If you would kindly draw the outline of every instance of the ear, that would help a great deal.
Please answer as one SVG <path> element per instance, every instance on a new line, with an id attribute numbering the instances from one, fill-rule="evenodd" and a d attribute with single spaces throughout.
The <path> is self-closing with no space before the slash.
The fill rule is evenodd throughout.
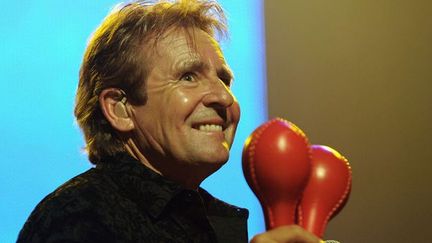
<path id="1" fill-rule="evenodd" d="M 105 117 L 112 127 L 119 131 L 124 132 L 128 132 L 134 129 L 134 125 L 133 121 L 130 117 L 127 109 L 128 109 L 127 105 L 121 102 L 122 97 L 122 93 L 119 89 L 113 88 L 109 88 L 102 91 L 99 96 L 99 103 L 103 113 Z"/>

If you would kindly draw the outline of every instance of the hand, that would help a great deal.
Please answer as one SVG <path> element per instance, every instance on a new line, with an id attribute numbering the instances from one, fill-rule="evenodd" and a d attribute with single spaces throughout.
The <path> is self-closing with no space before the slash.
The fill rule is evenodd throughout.
<path id="1" fill-rule="evenodd" d="M 281 226 L 265 232 L 257 235 L 252 238 L 251 243 L 319 243 L 324 242 L 311 233 L 307 231 L 301 227 L 297 225 L 288 225 L 286 226 Z"/>

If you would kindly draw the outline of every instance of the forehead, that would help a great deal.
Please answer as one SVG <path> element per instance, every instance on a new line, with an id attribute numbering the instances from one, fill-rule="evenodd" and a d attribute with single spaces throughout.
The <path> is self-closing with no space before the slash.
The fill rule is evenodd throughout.
<path id="1" fill-rule="evenodd" d="M 195 28 L 177 28 L 168 30 L 155 41 L 152 54 L 161 57 L 167 57 L 178 58 L 182 56 L 185 56 L 197 58 L 202 57 L 215 58 L 225 62 L 219 43 L 210 35 L 201 29 Z"/>

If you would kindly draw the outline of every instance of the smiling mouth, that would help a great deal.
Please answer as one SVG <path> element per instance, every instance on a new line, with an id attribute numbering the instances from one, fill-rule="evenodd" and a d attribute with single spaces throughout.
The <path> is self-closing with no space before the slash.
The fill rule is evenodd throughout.
<path id="1" fill-rule="evenodd" d="M 225 121 L 219 120 L 214 119 L 213 121 L 210 120 L 198 122 L 192 125 L 192 128 L 201 132 L 211 132 L 209 133 L 216 132 L 223 132 L 227 129 L 227 125 Z"/>
<path id="2" fill-rule="evenodd" d="M 223 131 L 223 127 L 221 125 L 209 124 L 202 124 L 197 127 L 197 130 L 205 132 L 221 132 Z"/>

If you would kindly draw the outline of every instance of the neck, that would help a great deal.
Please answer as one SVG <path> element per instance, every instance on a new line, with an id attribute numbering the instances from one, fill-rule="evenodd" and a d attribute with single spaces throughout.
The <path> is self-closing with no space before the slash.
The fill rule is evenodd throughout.
<path id="1" fill-rule="evenodd" d="M 180 184 L 185 188 L 193 190 L 197 190 L 202 181 L 214 172 L 221 166 L 214 168 L 214 166 L 204 165 L 197 165 L 189 164 L 185 162 L 177 161 L 174 159 L 170 159 L 164 156 L 141 152 L 142 151 L 136 144 L 133 140 L 129 138 L 126 143 L 125 147 L 128 153 L 133 157 L 141 162 L 145 166 L 164 177 Z"/>

